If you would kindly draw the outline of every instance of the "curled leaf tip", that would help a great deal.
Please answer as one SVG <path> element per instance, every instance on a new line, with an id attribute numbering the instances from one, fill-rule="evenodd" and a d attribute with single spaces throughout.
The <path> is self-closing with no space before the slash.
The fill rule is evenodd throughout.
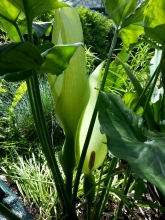
<path id="1" fill-rule="evenodd" d="M 88 165 L 89 170 L 92 170 L 93 166 L 94 168 L 95 158 L 95 151 L 91 151 L 90 157 Z"/>

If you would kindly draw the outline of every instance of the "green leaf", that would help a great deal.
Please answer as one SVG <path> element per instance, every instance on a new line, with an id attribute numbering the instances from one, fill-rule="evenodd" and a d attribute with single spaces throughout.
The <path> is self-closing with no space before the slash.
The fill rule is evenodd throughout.
<path id="1" fill-rule="evenodd" d="M 19 36 L 15 27 L 17 19 L 20 13 L 20 11 L 7 1 L 5 0 L 1 0 L 0 3 L 0 27 L 6 32 L 7 32 L 10 37 L 13 41 L 18 41 L 20 40 Z"/>
<path id="2" fill-rule="evenodd" d="M 12 43 L 8 44 L 0 45 L 0 76 L 2 76 L 8 73 L 11 73 L 20 72 L 32 69 L 34 70 L 38 70 L 42 64 L 43 63 L 43 59 L 40 54 L 38 50 L 32 45 L 26 42 L 21 42 L 19 43 Z"/>
<path id="3" fill-rule="evenodd" d="M 117 57 L 116 57 L 120 64 L 122 65 L 131 81 L 133 84 L 136 90 L 139 97 L 140 97 L 140 96 L 143 91 L 143 90 L 139 82 L 129 68 L 130 67 L 128 67 Z M 149 128 L 153 130 L 154 128 L 155 130 L 155 124 L 152 113 L 151 109 L 149 105 L 147 105 L 146 110 L 147 108 L 145 116 L 148 124 Z M 144 107 L 146 102 L 146 98 L 145 94 L 142 98 L 141 96 L 141 102 L 143 107 Z"/>
<path id="4" fill-rule="evenodd" d="M 121 59 L 118 58 L 120 57 L 116 57 L 116 58 L 123 67 L 125 70 L 125 71 L 133 84 L 139 96 L 140 96 L 140 95 L 142 92 L 142 88 L 140 84 L 134 75 L 131 71 L 128 66 L 127 67 Z"/>
<path id="5" fill-rule="evenodd" d="M 140 4 L 138 6 L 133 13 L 132 13 L 128 16 L 126 18 L 123 22 L 121 26 L 121 28 L 122 28 L 131 24 L 138 25 L 143 25 L 144 21 L 143 23 L 144 15 L 144 9 L 146 8 L 148 1 L 149 0 L 146 0 L 144 1 Z"/>
<path id="6" fill-rule="evenodd" d="M 40 53 L 43 53 L 47 51 L 50 52 L 48 51 L 54 47 L 54 44 L 49 42 L 50 43 L 46 43 L 41 45 L 37 45 L 37 49 L 38 49 Z M 44 58 L 46 56 L 45 54 Z"/>
<path id="7" fill-rule="evenodd" d="M 52 24 L 52 22 L 33 22 L 32 25 L 34 32 L 37 36 L 37 37 L 41 37 L 45 34 L 47 30 Z"/>
<path id="8" fill-rule="evenodd" d="M 110 192 L 114 193 L 117 197 L 119 197 L 128 208 L 129 210 L 131 206 L 131 204 L 128 199 L 124 194 L 122 194 L 124 193 L 119 190 L 114 188 L 112 188 L 111 187 Z"/>
<path id="9" fill-rule="evenodd" d="M 125 26 L 125 27 L 121 29 L 120 36 L 123 42 L 124 46 L 127 49 L 128 48 L 130 44 L 136 43 L 138 41 L 139 37 L 144 31 L 142 26 L 140 26 L 131 24 L 127 26 Z"/>
<path id="10" fill-rule="evenodd" d="M 128 15 L 132 13 L 136 7 L 137 5 L 138 0 L 108 0 L 104 0 L 104 4 L 107 12 L 110 17 L 114 22 L 117 27 L 119 27 Z"/>
<path id="11" fill-rule="evenodd" d="M 8 73 L 1 77 L 2 78 L 7 81 L 10 82 L 16 82 L 27 79 L 28 78 L 32 75 L 32 70 L 28 69 L 30 70 L 20 71 L 21 72 Z"/>
<path id="12" fill-rule="evenodd" d="M 103 92 L 100 92 L 99 107 L 99 119 L 101 127 L 101 133 L 106 134 L 108 148 L 111 154 L 112 154 L 116 157 L 120 158 L 129 162 L 136 175 L 143 179 L 145 179 L 150 182 L 156 186 L 165 194 L 165 185 L 163 184 L 165 177 L 165 135 L 159 134 L 160 133 L 149 132 L 144 129 L 143 123 L 143 119 L 139 116 L 134 113 L 125 106 L 121 99 L 118 95 L 111 94 L 107 94 Z"/>
<path id="13" fill-rule="evenodd" d="M 59 45 L 54 47 L 53 49 L 49 49 L 48 51 L 43 53 L 42 55 L 44 56 L 45 60 L 41 67 L 38 71 L 38 73 L 50 73 L 53 75 L 60 75 L 67 67 L 71 58 L 74 54 L 78 46 L 82 46 L 82 44 L 81 43 L 77 43 L 75 44 L 65 45 L 59 46 Z M 47 53 L 46 57 L 44 54 L 46 54 Z"/>
<path id="14" fill-rule="evenodd" d="M 26 91 L 27 89 L 26 82 L 23 82 L 18 88 L 15 93 L 14 96 L 12 103 L 10 107 L 10 111 L 13 111 L 15 107 L 21 99 Z"/>
<path id="15" fill-rule="evenodd" d="M 2 0 L 0 2 L 0 17 L 1 17 L 9 21 L 14 22 L 16 21 L 20 12 L 20 11 L 11 4 L 8 2 L 10 1 Z"/>
<path id="16" fill-rule="evenodd" d="M 157 209 L 163 212 L 165 212 L 165 208 L 156 204 L 152 202 L 144 201 L 142 201 L 135 204 L 138 206 L 150 208 Z"/>
<path id="17" fill-rule="evenodd" d="M 52 10 L 55 9 L 63 7 L 68 7 L 68 4 L 64 3 L 65 2 L 60 2 L 57 0 L 26 0 L 27 1 L 26 3 L 28 8 L 27 9 L 29 12 L 31 16 L 31 20 L 39 15 L 43 14 Z M 12 3 L 15 7 L 24 12 L 23 0 L 7 0 Z"/>
<path id="18" fill-rule="evenodd" d="M 120 36 L 122 40 L 125 47 L 126 48 L 127 48 L 132 44 L 133 44 L 137 43 L 140 35 L 144 32 L 144 27 L 143 29 L 144 23 L 143 25 L 144 14 L 144 10 L 147 4 L 148 0 L 146 1 L 145 1 L 136 8 L 135 11 L 128 16 L 126 18 L 123 22 L 121 26 L 121 31 Z"/>
<path id="19" fill-rule="evenodd" d="M 0 87 L 0 92 L 2 93 L 6 93 L 8 91 L 1 86 Z"/>
<path id="20" fill-rule="evenodd" d="M 159 43 L 163 45 L 165 44 L 165 36 L 164 32 L 165 28 L 165 16 L 164 18 L 165 10 L 165 4 L 164 0 L 160 0 L 154 1 L 155 0 L 150 0 L 148 6 L 145 11 L 145 17 L 144 24 L 145 24 L 144 28 L 146 35 L 147 35 L 158 43 Z"/>
<path id="21" fill-rule="evenodd" d="M 123 101 L 126 106 L 133 111 L 134 111 L 135 108 L 138 102 L 139 98 L 137 94 L 138 93 L 126 92 L 122 98 Z M 140 115 L 141 116 L 143 112 L 143 108 L 141 107 L 139 107 L 136 112 L 136 114 Z"/>
<path id="22" fill-rule="evenodd" d="M 116 60 L 111 63 L 108 71 L 108 75 L 106 81 L 106 83 L 104 89 L 107 92 L 117 92 L 124 93 L 126 88 L 127 88 L 127 78 L 128 78 L 126 73 L 122 65 L 119 65 L 119 62 Z M 124 48 L 122 48 L 122 50 L 118 55 L 122 60 L 127 61 L 129 57 Z"/>
<path id="23" fill-rule="evenodd" d="M 135 190 L 134 199 L 137 200 L 141 197 L 144 192 L 145 194 L 145 192 L 147 188 L 147 186 L 143 179 L 140 179 L 136 181 Z"/>

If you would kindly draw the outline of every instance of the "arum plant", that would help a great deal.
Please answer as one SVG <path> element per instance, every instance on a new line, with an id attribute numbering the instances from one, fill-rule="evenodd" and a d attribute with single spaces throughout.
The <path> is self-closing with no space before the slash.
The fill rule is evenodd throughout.
<path id="1" fill-rule="evenodd" d="M 0 21 L 2 26 L 7 33 L 9 30 L 9 34 L 12 38 L 11 28 L 10 30 L 9 26 L 13 27 L 15 39 L 22 41 L 17 43 L 10 43 L 5 45 L 1 45 L 0 56 L 1 59 L 0 62 L 1 69 L 0 74 L 1 77 L 8 81 L 12 81 L 16 82 L 22 80 L 26 80 L 27 87 L 29 95 L 29 99 L 35 124 L 42 147 L 44 153 L 53 176 L 56 187 L 58 192 L 62 207 L 67 210 L 68 215 L 72 216 L 75 220 L 77 217 L 69 199 L 65 189 L 64 184 L 57 162 L 53 152 L 51 143 L 46 126 L 43 113 L 38 82 L 37 74 L 40 73 L 50 72 L 53 74 L 61 74 L 63 70 L 67 67 L 70 59 L 76 50 L 79 45 L 75 45 L 60 47 L 55 47 L 51 44 L 41 46 L 40 49 L 34 47 L 33 42 L 33 28 L 32 22 L 35 17 L 41 14 L 56 8 L 63 7 L 69 7 L 66 3 L 55 1 L 44 1 L 40 2 L 39 0 L 34 2 L 22 0 L 22 1 L 13 0 L 9 1 L 3 0 L 1 2 L 3 6 L 0 10 Z M 26 29 L 28 33 L 28 43 L 24 42 L 23 35 L 17 21 L 19 20 L 20 13 L 24 13 L 26 18 Z M 63 59 L 58 59 L 60 55 Z M 9 17 L 9 11 L 12 12 Z"/>
<path id="2" fill-rule="evenodd" d="M 66 177 L 66 185 L 67 191 L 70 196 L 72 195 L 72 176 L 74 168 L 78 166 L 84 142 L 93 112 L 96 101 L 97 100 L 99 85 L 103 63 L 87 78 L 86 75 L 86 70 L 85 53 L 84 48 L 78 48 L 71 60 L 67 68 L 61 76 L 54 76 L 49 74 L 48 79 L 56 105 L 55 113 L 62 126 L 66 136 L 65 142 L 59 157 L 62 166 Z M 53 34 L 53 43 L 64 44 L 69 44 L 83 41 L 83 36 L 82 29 L 77 9 L 69 8 L 65 8 L 58 10 L 56 10 L 55 15 L 54 25 L 57 26 Z M 99 166 L 103 161 L 106 155 L 107 151 L 106 145 L 103 142 L 105 137 L 99 133 L 99 124 L 97 119 L 94 129 L 84 163 L 83 170 L 84 174 L 89 174 Z"/>
<path id="3" fill-rule="evenodd" d="M 137 176 L 150 180 L 163 192 L 165 192 L 164 186 L 161 183 L 164 177 L 164 168 L 163 159 L 161 152 L 164 152 L 163 147 L 164 135 L 149 132 L 144 129 L 143 123 L 143 119 L 133 113 L 127 108 L 122 103 L 120 98 L 113 94 L 107 94 L 103 92 L 113 52 L 118 36 L 122 38 L 125 49 L 127 49 L 131 43 L 136 43 L 140 34 L 144 32 L 143 24 L 144 10 L 146 7 L 146 0 L 140 7 L 136 8 L 138 0 L 127 1 L 123 0 L 118 1 L 108 0 L 103 1 L 109 16 L 113 19 L 115 28 L 114 36 L 105 67 L 101 83 L 100 85 L 102 71 L 104 64 L 102 62 L 90 76 L 86 77 L 86 71 L 85 52 L 83 46 L 83 35 L 80 21 L 77 10 L 69 7 L 66 3 L 48 0 L 36 0 L 35 2 L 30 0 L 0 0 L 5 7 L 0 7 L 1 26 L 12 36 L 9 26 L 12 25 L 14 36 L 13 40 L 22 41 L 0 46 L 0 76 L 7 80 L 12 81 L 26 80 L 28 93 L 35 124 L 45 157 L 51 170 L 55 185 L 59 194 L 59 197 L 63 211 L 63 216 L 67 215 L 69 219 L 78 219 L 75 209 L 75 202 L 81 173 L 84 172 L 84 191 L 87 202 L 88 219 L 91 219 L 91 204 L 95 195 L 95 179 L 93 173 L 102 163 L 107 153 L 107 144 L 109 152 L 115 156 L 129 161 Z M 65 185 L 56 159 L 54 154 L 44 118 L 38 83 L 38 74 L 48 72 L 48 79 L 55 102 L 56 107 L 55 113 L 65 133 L 65 142 L 59 156 L 60 163 L 63 169 L 66 178 Z M 53 27 L 53 38 L 52 43 L 46 45 L 34 46 L 33 41 L 33 19 L 40 14 L 53 9 L 55 9 L 55 14 Z M 100 200 L 98 204 L 98 209 L 94 211 L 93 219 L 100 219 L 104 207 L 113 181 L 111 175 L 117 164 L 117 158 L 113 157 L 109 166 L 107 178 L 104 182 L 104 189 L 101 194 Z M 26 19 L 26 28 L 28 35 L 28 42 L 24 42 L 22 29 L 19 25 L 19 15 L 24 12 Z M 154 166 L 147 167 L 149 162 L 154 162 L 154 158 L 155 152 L 160 161 L 156 160 L 157 163 L 161 162 L 162 166 L 157 167 L 155 163 Z M 142 92 L 136 80 L 121 61 L 118 59 L 128 73 L 134 84 Z M 74 187 L 72 182 L 74 170 L 77 170 Z M 156 24 L 146 26 L 146 32 L 151 33 L 150 29 Z M 151 24 L 151 13 L 149 10 L 146 14 Z M 161 58 L 160 69 L 163 68 L 163 58 Z M 9 7 L 12 12 L 9 17 L 7 11 Z M 155 4 L 150 0 L 150 7 Z M 158 180 L 154 179 L 157 172 Z M 162 38 L 157 41 L 162 44 Z M 13 102 L 12 108 L 17 104 Z M 158 19 L 161 25 L 162 20 Z M 158 0 L 163 4 L 163 0 Z M 147 156 L 150 151 L 150 157 Z M 102 135 L 100 132 L 100 124 Z M 144 160 L 145 156 L 148 160 Z"/>

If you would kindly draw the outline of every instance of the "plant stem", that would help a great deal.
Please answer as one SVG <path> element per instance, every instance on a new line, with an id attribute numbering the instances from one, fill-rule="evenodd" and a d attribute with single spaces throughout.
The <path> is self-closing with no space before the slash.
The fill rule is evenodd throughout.
<path id="1" fill-rule="evenodd" d="M 77 217 L 66 192 L 63 180 L 61 175 L 59 169 L 57 162 L 54 155 L 53 148 L 51 144 L 51 140 L 50 140 L 46 124 L 44 117 L 41 100 L 38 82 L 37 74 L 34 73 L 32 77 L 28 80 L 27 79 L 27 84 L 30 102 L 31 104 L 32 112 L 36 127 L 41 144 L 44 153 L 47 160 L 49 166 L 52 172 L 57 191 L 59 195 L 60 200 L 62 203 L 63 208 L 65 207 L 70 217 L 72 216 L 73 218 L 73 215 L 76 220 L 78 218 Z"/>
<path id="2" fill-rule="evenodd" d="M 108 74 L 109 66 L 110 65 L 113 53 L 116 43 L 118 37 L 119 31 L 118 29 L 115 29 L 114 37 L 113 38 L 109 52 L 105 68 L 103 77 L 102 82 L 100 88 L 101 91 L 105 90 L 104 89 L 105 84 L 106 80 Z"/>
<path id="3" fill-rule="evenodd" d="M 73 172 L 67 174 L 65 174 L 66 180 L 66 185 L 65 183 L 66 189 L 66 191 L 71 202 L 72 200 L 72 186 Z"/>
<path id="4" fill-rule="evenodd" d="M 24 10 L 26 17 L 27 24 L 28 38 L 28 42 L 32 44 L 33 44 L 33 40 L 32 27 L 32 19 L 30 13 L 29 14 L 28 1 L 26 0 L 22 0 L 23 6 L 24 6 Z"/>
<path id="5" fill-rule="evenodd" d="M 94 220 L 98 220 L 100 219 L 104 208 L 107 200 L 108 198 L 110 188 L 113 181 L 113 177 L 110 177 L 110 176 L 112 172 L 116 166 L 118 161 L 118 158 L 113 157 L 109 167 L 108 173 L 106 179 L 104 183 L 104 187 L 101 194 L 100 199 L 96 207 L 96 212 L 94 214 L 92 219 Z"/>
<path id="6" fill-rule="evenodd" d="M 87 205 L 87 220 L 91 220 L 91 212 L 92 206 L 91 202 L 88 202 Z"/>
<path id="7" fill-rule="evenodd" d="M 71 220 L 72 219 L 78 219 L 78 218 L 65 189 L 64 182 L 61 175 L 56 159 L 54 154 L 53 149 L 47 128 L 44 116 L 41 99 L 38 80 L 37 74 L 34 70 L 33 73 L 32 77 L 27 80 L 27 85 L 29 96 L 32 112 L 35 124 L 41 145 L 47 161 L 50 168 L 51 169 L 54 180 L 59 197 L 63 207 L 63 210 L 65 206 L 65 208 Z M 27 0 L 21 0 L 23 1 L 24 9 L 27 21 L 28 37 L 28 39 L 29 43 L 33 44 L 32 25 L 32 20 L 28 9 Z"/>
<path id="8" fill-rule="evenodd" d="M 79 163 L 77 170 L 77 174 L 76 175 L 74 188 L 73 193 L 73 206 L 75 206 L 76 199 L 77 195 L 78 187 L 82 170 L 84 162 L 88 147 L 92 133 L 95 122 L 95 121 L 97 114 L 97 109 L 98 105 L 99 95 L 98 96 L 96 103 L 91 120 L 88 130 L 88 132 L 85 141 L 83 149 L 81 155 Z M 100 90 L 103 90 L 105 85 L 106 80 L 108 73 L 108 71 L 112 56 L 116 43 L 119 31 L 116 28 L 115 33 L 112 42 L 109 52 L 108 56 L 104 73 L 103 78 L 101 85 Z"/>
<path id="9" fill-rule="evenodd" d="M 17 23 L 16 22 L 15 27 L 16 29 L 21 41 L 23 42 L 24 40 L 23 36 L 21 32 Z"/>
<path id="10" fill-rule="evenodd" d="M 122 191 L 124 191 L 124 195 L 126 195 L 128 191 L 132 180 L 132 176 L 130 172 L 130 169 L 128 169 L 124 178 L 123 186 L 122 187 Z M 123 201 L 121 199 L 118 205 L 118 208 L 114 219 L 118 220 L 120 215 L 121 210 L 123 205 Z"/>

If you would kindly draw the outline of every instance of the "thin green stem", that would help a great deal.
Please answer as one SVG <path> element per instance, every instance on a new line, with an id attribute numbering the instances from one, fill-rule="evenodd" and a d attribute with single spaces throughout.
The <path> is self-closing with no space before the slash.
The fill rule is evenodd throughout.
<path id="1" fill-rule="evenodd" d="M 59 196 L 60 200 L 62 203 L 63 208 L 65 207 L 70 218 L 71 219 L 78 219 L 78 218 L 65 189 L 64 182 L 61 175 L 53 150 L 53 149 L 47 128 L 44 116 L 41 99 L 38 80 L 37 74 L 34 70 L 33 73 L 32 77 L 27 80 L 27 85 L 29 96 L 32 112 L 37 131 L 42 148 L 49 166 L 50 167 Z M 32 20 L 28 9 L 28 5 L 26 0 L 23 0 L 24 9 L 26 17 L 27 23 L 28 35 L 28 39 L 29 43 L 33 44 L 32 25 Z"/>
<path id="2" fill-rule="evenodd" d="M 118 37 L 119 31 L 118 29 L 115 29 L 115 31 L 111 46 L 109 52 L 105 68 L 103 77 L 102 82 L 100 88 L 101 91 L 105 89 L 104 88 L 106 80 L 108 74 L 109 66 L 110 65 L 113 53 L 116 43 Z"/>
<path id="3" fill-rule="evenodd" d="M 23 36 L 17 23 L 14 25 L 16 29 L 21 41 L 23 42 L 24 40 Z"/>
<path id="4" fill-rule="evenodd" d="M 84 145 L 81 155 L 79 163 L 75 180 L 75 183 L 73 193 L 73 206 L 75 206 L 77 194 L 78 188 L 79 183 L 82 170 L 84 162 L 88 147 L 92 133 L 95 122 L 96 117 L 97 115 L 97 111 L 99 96 L 98 97 L 96 103 L 91 120 L 88 130 L 88 131 Z M 109 52 L 103 77 L 101 85 L 100 90 L 103 90 L 105 85 L 106 80 L 108 73 L 109 66 L 111 61 L 113 52 L 115 47 L 118 35 L 118 31 L 116 28 L 115 33 L 112 42 Z"/>
<path id="5" fill-rule="evenodd" d="M 92 219 L 94 220 L 98 220 L 100 219 L 105 206 L 106 202 L 108 198 L 110 188 L 112 184 L 114 177 L 112 176 L 111 178 L 111 175 L 117 164 L 118 160 L 117 158 L 113 157 L 109 167 L 108 173 L 104 183 L 104 187 L 101 194 L 100 199 L 98 203 L 94 214 Z"/>
<path id="6" fill-rule="evenodd" d="M 132 180 L 132 176 L 130 172 L 130 171 L 129 167 L 124 178 L 123 187 L 122 185 L 122 190 L 124 194 L 125 195 L 126 195 L 128 191 Z M 118 220 L 120 215 L 123 204 L 123 202 L 121 199 L 120 202 L 119 202 L 115 217 L 116 220 Z"/>
<path id="7" fill-rule="evenodd" d="M 66 191 L 68 195 L 68 196 L 70 199 L 71 202 L 72 200 L 72 186 L 73 172 L 72 172 L 70 173 L 69 173 L 65 175 L 66 177 L 66 182 L 65 187 L 66 185 Z"/>
<path id="8" fill-rule="evenodd" d="M 101 167 L 101 170 L 98 183 L 97 194 L 95 197 L 95 201 L 98 201 L 99 195 L 100 187 L 102 180 L 101 182 L 103 173 L 103 169 L 105 166 L 104 167 L 105 163 L 105 158 L 104 161 Z M 96 208 L 96 204 L 95 202 L 93 211 L 95 214 Z"/>
<path id="9" fill-rule="evenodd" d="M 91 214 L 92 206 L 91 202 L 88 202 L 87 205 L 87 220 L 91 220 Z"/>
<path id="10" fill-rule="evenodd" d="M 0 214 L 4 217 L 9 220 L 21 220 L 23 219 L 19 217 L 11 211 L 5 206 L 0 202 Z"/>
<path id="11" fill-rule="evenodd" d="M 72 217 L 74 216 L 74 219 L 78 219 L 77 218 L 76 214 L 67 195 L 63 180 L 61 175 L 59 169 L 56 159 L 54 155 L 53 148 L 51 144 L 51 141 L 48 132 L 45 120 L 41 101 L 39 88 L 37 75 L 38 74 L 34 73 L 32 79 L 31 77 L 28 81 L 27 79 L 27 84 L 29 95 L 32 110 L 33 116 L 38 134 L 42 147 L 44 153 L 47 160 L 49 166 L 52 172 L 57 191 L 58 191 L 59 197 L 63 207 L 67 210 L 69 216 Z"/>
<path id="12" fill-rule="evenodd" d="M 32 19 L 30 13 L 29 14 L 28 1 L 26 0 L 22 0 L 23 6 L 24 6 L 24 10 L 26 17 L 27 25 L 28 35 L 28 39 L 29 43 L 33 44 L 33 40 L 32 27 Z"/>

